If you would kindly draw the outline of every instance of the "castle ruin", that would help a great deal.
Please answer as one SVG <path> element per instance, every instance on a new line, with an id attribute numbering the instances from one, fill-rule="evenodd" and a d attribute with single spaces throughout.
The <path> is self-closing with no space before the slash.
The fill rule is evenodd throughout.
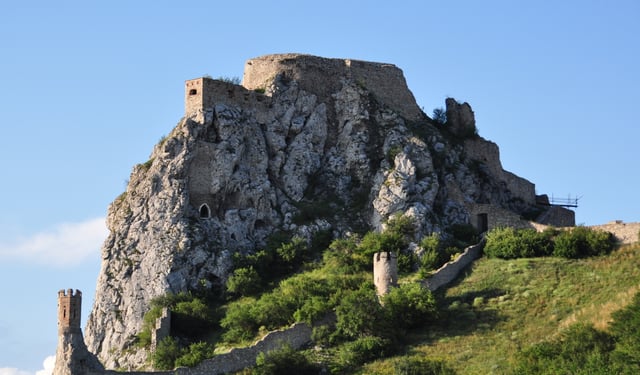
<path id="1" fill-rule="evenodd" d="M 56 353 L 56 357 L 53 375 L 85 375 L 101 373 L 104 371 L 104 367 L 93 354 L 89 352 L 85 344 L 81 328 L 81 315 L 82 293 L 78 290 L 69 289 L 58 291 L 58 341 Z"/>

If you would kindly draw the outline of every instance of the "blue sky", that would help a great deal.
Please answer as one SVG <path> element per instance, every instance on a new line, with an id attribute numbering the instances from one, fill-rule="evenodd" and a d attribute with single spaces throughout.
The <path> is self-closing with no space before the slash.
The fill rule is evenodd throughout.
<path id="1" fill-rule="evenodd" d="M 106 2 L 13 0 L 0 3 L 0 123 L 2 127 L 0 217 L 0 375 L 45 374 L 43 360 L 56 352 L 56 290 L 75 287 L 83 291 L 84 324 L 92 303 L 100 259 L 99 247 L 107 234 L 104 221 L 108 204 L 123 191 L 133 165 L 147 160 L 154 144 L 171 130 L 183 115 L 183 81 L 203 75 L 241 77 L 245 60 L 265 54 L 291 52 L 393 63 L 402 69 L 419 105 L 429 114 L 449 96 L 472 104 L 480 134 L 500 145 L 503 167 L 535 183 L 538 192 L 561 197 L 582 197 L 576 213 L 577 223 L 598 224 L 617 219 L 629 222 L 640 221 L 639 181 L 636 149 L 640 136 L 636 113 L 640 99 L 640 1 L 393 1 L 250 1 L 238 2 L 190 1 L 185 5 L 170 1 L 112 1 Z"/>

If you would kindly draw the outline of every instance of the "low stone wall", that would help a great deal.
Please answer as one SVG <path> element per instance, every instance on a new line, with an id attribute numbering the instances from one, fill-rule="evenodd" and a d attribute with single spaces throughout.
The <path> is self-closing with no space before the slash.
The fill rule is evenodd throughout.
<path id="1" fill-rule="evenodd" d="M 441 267 L 430 277 L 422 281 L 422 284 L 430 290 L 434 291 L 456 279 L 461 271 L 468 266 L 468 265 L 481 256 L 485 243 L 484 238 L 480 243 L 467 247 L 462 254 L 453 261 L 447 263 Z"/>
<path id="2" fill-rule="evenodd" d="M 312 330 L 308 324 L 304 323 L 297 323 L 288 328 L 283 330 L 273 331 L 269 333 L 250 347 L 234 349 L 227 353 L 218 355 L 204 361 L 194 368 L 177 368 L 174 373 L 181 375 L 204 375 L 221 374 L 238 371 L 251 366 L 255 365 L 257 356 L 261 353 L 264 353 L 281 348 L 285 343 L 290 345 L 293 349 L 299 349 L 310 342 Z"/>
<path id="3" fill-rule="evenodd" d="M 590 226 L 593 229 L 606 231 L 611 232 L 615 236 L 619 243 L 624 244 L 631 244 L 640 241 L 640 223 L 625 223 L 621 221 L 613 221 L 607 224 Z"/>
<path id="4" fill-rule="evenodd" d="M 291 327 L 284 329 L 270 332 L 251 346 L 244 348 L 233 349 L 229 352 L 215 356 L 202 362 L 197 366 L 193 368 L 181 367 L 171 371 L 129 371 L 125 372 L 110 370 L 87 370 L 82 372 L 82 375 L 197 375 L 207 375 L 224 374 L 232 372 L 236 372 L 255 365 L 257 356 L 261 353 L 266 353 L 280 348 L 286 344 L 290 345 L 293 349 L 300 349 L 311 342 L 312 329 L 307 323 L 295 323 Z"/>

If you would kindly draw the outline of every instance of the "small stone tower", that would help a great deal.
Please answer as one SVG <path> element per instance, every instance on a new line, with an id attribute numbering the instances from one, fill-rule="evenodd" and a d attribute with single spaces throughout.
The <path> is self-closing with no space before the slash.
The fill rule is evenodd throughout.
<path id="1" fill-rule="evenodd" d="M 53 375 L 85 375 L 102 374 L 105 369 L 95 356 L 87 350 L 81 329 L 81 313 L 82 293 L 78 290 L 69 289 L 58 291 L 58 343 L 56 353 L 56 358 Z"/>
<path id="2" fill-rule="evenodd" d="M 82 293 L 77 289 L 74 294 L 73 288 L 66 291 L 61 289 L 58 293 L 58 328 L 59 334 L 72 333 L 80 333 Z"/>
<path id="3" fill-rule="evenodd" d="M 379 252 L 374 254 L 373 259 L 373 264 L 374 284 L 375 284 L 378 296 L 382 296 L 387 294 L 391 288 L 397 286 L 398 274 L 397 256 L 391 252 Z"/>

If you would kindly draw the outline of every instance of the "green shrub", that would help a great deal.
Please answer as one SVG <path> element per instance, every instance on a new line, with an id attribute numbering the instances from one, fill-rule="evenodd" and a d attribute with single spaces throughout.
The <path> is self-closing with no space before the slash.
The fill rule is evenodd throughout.
<path id="1" fill-rule="evenodd" d="M 196 342 L 198 343 L 193 343 L 187 348 L 181 351 L 181 355 L 175 360 L 175 367 L 194 367 L 204 360 L 213 356 L 213 347 L 205 342 Z"/>
<path id="2" fill-rule="evenodd" d="M 386 226 L 385 233 L 396 233 L 406 237 L 411 237 L 415 234 L 416 230 L 416 225 L 414 217 L 407 216 L 400 214 L 395 214 L 386 222 Z"/>
<path id="3" fill-rule="evenodd" d="M 259 326 L 252 314 L 251 308 L 256 302 L 256 298 L 245 298 L 230 304 L 228 304 L 225 315 L 220 322 L 220 326 L 226 330 L 222 335 L 222 339 L 227 342 L 239 342 L 253 338 Z"/>
<path id="4" fill-rule="evenodd" d="M 383 308 L 386 319 L 393 327 L 400 328 L 413 328 L 421 326 L 426 323 L 435 320 L 437 313 L 437 308 L 435 299 L 430 291 L 425 287 L 418 283 L 403 284 L 396 288 L 392 288 L 388 294 L 383 297 Z"/>
<path id="5" fill-rule="evenodd" d="M 355 257 L 357 250 L 357 238 L 353 235 L 352 237 L 334 240 L 323 254 L 323 262 L 325 265 L 325 269 L 331 272 L 335 272 L 344 274 L 357 272 L 362 266 L 359 261 L 365 258 Z"/>
<path id="6" fill-rule="evenodd" d="M 294 374 L 308 375 L 315 374 L 319 374 L 321 370 L 319 366 L 313 363 L 302 353 L 294 350 L 289 345 L 285 345 L 280 349 L 271 351 L 265 354 L 264 352 L 260 353 L 256 360 L 256 367 L 252 369 L 251 374 L 256 375 L 271 375 Z"/>
<path id="7" fill-rule="evenodd" d="M 396 254 L 399 254 L 403 253 L 408 244 L 403 235 L 399 233 L 387 231 L 383 233 L 371 232 L 367 233 L 357 247 L 357 254 L 358 262 L 362 271 L 371 271 L 373 264 L 373 254 L 380 252 L 392 252 Z"/>
<path id="8" fill-rule="evenodd" d="M 432 360 L 422 357 L 413 356 L 415 357 L 405 357 L 401 358 L 394 363 L 394 375 L 455 375 L 456 373 L 452 368 L 448 366 L 446 362 L 437 360 Z"/>
<path id="9" fill-rule="evenodd" d="M 640 373 L 640 294 L 636 294 L 631 304 L 623 309 L 612 314 L 613 321 L 608 328 L 616 341 L 616 347 L 613 356 L 614 361 L 627 371 L 636 374 Z"/>
<path id="10" fill-rule="evenodd" d="M 435 108 L 432 113 L 432 117 L 435 122 L 440 125 L 444 125 L 447 121 L 446 112 L 443 108 L 439 107 L 440 108 Z"/>
<path id="11" fill-rule="evenodd" d="M 336 361 L 333 365 L 332 372 L 345 372 L 372 360 L 386 357 L 393 352 L 392 344 L 389 339 L 373 336 L 364 336 L 352 341 L 345 343 L 339 347 L 336 356 Z"/>
<path id="12" fill-rule="evenodd" d="M 191 337 L 199 336 L 212 322 L 212 311 L 204 300 L 186 292 L 182 292 L 177 294 L 169 293 L 156 297 L 150 303 L 151 307 L 149 311 L 144 315 L 143 320 L 142 328 L 138 335 L 138 345 L 142 347 L 148 346 L 151 342 L 151 331 L 155 326 L 157 318 L 161 316 L 163 307 L 170 309 L 173 315 L 172 320 L 172 331 L 177 335 L 181 336 L 185 335 Z"/>
<path id="13" fill-rule="evenodd" d="M 337 319 L 336 326 L 338 334 L 348 339 L 354 339 L 365 336 L 370 336 L 379 333 L 381 329 L 380 325 L 383 321 L 383 312 L 375 293 L 375 288 L 371 285 L 366 285 L 355 291 L 343 291 L 339 296 L 340 302 L 335 310 Z"/>
<path id="14" fill-rule="evenodd" d="M 486 244 L 484 250 L 485 254 L 490 257 L 502 258 L 506 259 L 517 258 L 521 256 L 521 251 L 519 248 L 519 241 L 515 229 L 508 227 L 503 227 L 501 228 L 496 228 L 488 232 L 486 236 Z"/>
<path id="15" fill-rule="evenodd" d="M 235 84 L 237 85 L 241 83 L 241 78 L 237 76 L 230 77 L 228 76 L 220 76 L 216 79 L 227 83 Z"/>
<path id="16" fill-rule="evenodd" d="M 298 309 L 294 313 L 294 319 L 298 322 L 306 322 L 310 324 L 317 320 L 322 318 L 329 312 L 331 307 L 328 302 L 327 298 L 317 296 L 313 296 L 305 301 L 303 305 Z"/>
<path id="17" fill-rule="evenodd" d="M 249 266 L 248 268 L 244 267 L 235 269 L 232 275 L 228 279 L 226 285 L 228 292 L 244 296 L 254 295 L 260 291 L 262 287 L 260 276 L 253 266 Z"/>
<path id="18" fill-rule="evenodd" d="M 213 323 L 212 317 L 213 315 L 211 310 L 207 304 L 200 298 L 194 298 L 189 301 L 183 301 L 176 303 L 172 309 L 172 319 L 171 317 L 172 330 L 177 335 L 192 338 L 199 337 L 210 328 Z"/>
<path id="19" fill-rule="evenodd" d="M 423 278 L 427 276 L 429 272 L 438 268 L 447 261 L 443 258 L 442 245 L 439 233 L 432 233 L 431 235 L 423 237 L 420 243 L 420 246 L 423 250 L 420 260 L 420 276 Z"/>
<path id="20" fill-rule="evenodd" d="M 141 347 L 148 347 L 151 343 L 151 332 L 155 327 L 157 319 L 161 316 L 163 307 L 156 305 L 151 308 L 143 317 L 143 322 L 141 330 L 137 335 L 138 340 L 137 344 Z"/>
<path id="21" fill-rule="evenodd" d="M 568 258 L 580 258 L 606 254 L 612 251 L 615 245 L 614 237 L 612 233 L 594 230 L 588 227 L 578 226 L 570 230 L 561 232 L 555 239 L 553 255 Z"/>
<path id="22" fill-rule="evenodd" d="M 531 229 L 525 229 L 517 230 L 510 227 L 496 228 L 488 232 L 486 236 L 486 243 L 484 251 L 487 256 L 508 259 L 527 257 L 545 256 L 551 254 L 553 247 L 552 243 L 548 237 L 548 233 L 541 233 Z"/>
<path id="23" fill-rule="evenodd" d="M 173 370 L 176 359 L 180 356 L 180 349 L 177 342 L 173 337 L 169 336 L 160 341 L 157 346 L 155 351 L 152 354 L 152 362 L 155 369 L 160 370 Z"/>

